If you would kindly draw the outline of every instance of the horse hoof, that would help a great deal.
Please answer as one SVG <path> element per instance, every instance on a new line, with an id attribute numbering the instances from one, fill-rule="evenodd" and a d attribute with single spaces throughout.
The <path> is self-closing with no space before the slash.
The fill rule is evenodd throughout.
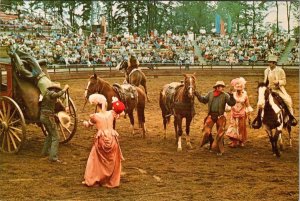
<path id="1" fill-rule="evenodd" d="M 192 149 L 193 148 L 190 142 L 189 144 L 188 142 L 187 147 L 188 149 Z"/>
<path id="2" fill-rule="evenodd" d="M 177 148 L 177 152 L 181 152 L 182 150 L 182 148 Z"/>

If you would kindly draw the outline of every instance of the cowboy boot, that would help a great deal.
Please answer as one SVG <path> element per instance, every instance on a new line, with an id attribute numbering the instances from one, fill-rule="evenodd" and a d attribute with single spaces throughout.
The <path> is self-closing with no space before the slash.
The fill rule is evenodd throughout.
<path id="1" fill-rule="evenodd" d="M 298 123 L 298 122 L 292 114 L 289 114 L 289 117 L 288 124 L 292 126 L 296 126 Z"/>
<path id="2" fill-rule="evenodd" d="M 201 147 L 203 147 L 206 143 L 210 142 L 209 139 L 209 134 L 207 133 L 205 133 L 203 137 L 202 142 L 200 146 Z"/>
<path id="3" fill-rule="evenodd" d="M 259 129 L 262 125 L 261 117 L 262 109 L 259 109 L 258 112 L 257 117 L 253 120 L 252 124 L 252 128 L 257 129 Z"/>

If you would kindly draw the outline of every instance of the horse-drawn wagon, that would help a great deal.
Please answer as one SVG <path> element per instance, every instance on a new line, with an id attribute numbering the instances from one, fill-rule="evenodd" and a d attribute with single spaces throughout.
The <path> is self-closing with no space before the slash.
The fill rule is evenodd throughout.
<path id="1" fill-rule="evenodd" d="M 40 109 L 39 105 L 40 91 L 38 87 L 33 83 L 25 79 L 22 79 L 17 73 L 13 64 L 5 63 L 0 63 L 0 140 L 0 151 L 7 153 L 14 153 L 18 152 L 24 143 L 26 135 L 27 124 L 37 124 L 41 129 L 45 136 L 47 132 L 43 124 L 40 123 L 39 117 Z M 75 133 L 77 128 L 77 119 L 76 108 L 74 103 L 67 93 L 59 101 L 64 106 L 68 106 L 69 109 L 67 113 L 70 118 L 69 126 L 67 128 L 59 119 L 56 122 L 60 136 L 60 143 L 66 143 L 71 140 Z M 47 70 L 43 66 L 42 71 L 48 76 Z"/>

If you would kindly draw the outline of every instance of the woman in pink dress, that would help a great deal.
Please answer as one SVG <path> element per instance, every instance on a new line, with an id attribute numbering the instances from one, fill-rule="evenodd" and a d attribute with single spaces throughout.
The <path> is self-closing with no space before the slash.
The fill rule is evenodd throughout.
<path id="1" fill-rule="evenodd" d="M 84 121 L 84 126 L 89 127 L 94 125 L 98 130 L 95 136 L 94 143 L 87 161 L 83 184 L 88 186 L 92 186 L 99 185 L 111 188 L 120 186 L 121 165 L 121 161 L 123 158 L 118 139 L 118 134 L 113 128 L 113 121 L 118 115 L 114 110 L 106 111 L 107 104 L 106 99 L 103 95 L 99 94 L 94 94 L 89 97 L 90 103 L 96 105 L 97 113 L 90 115 L 89 121 Z"/>
<path id="2" fill-rule="evenodd" d="M 237 147 L 239 145 L 243 147 L 247 139 L 247 128 L 246 123 L 247 117 L 250 121 L 250 114 L 253 110 L 249 102 L 248 96 L 246 91 L 244 90 L 246 82 L 245 78 L 240 77 L 235 79 L 231 81 L 231 85 L 234 87 L 235 91 L 233 94 L 236 101 L 236 103 L 231 109 L 230 123 L 228 128 L 226 132 L 226 136 L 228 136 L 231 141 L 229 146 L 233 148 Z"/>

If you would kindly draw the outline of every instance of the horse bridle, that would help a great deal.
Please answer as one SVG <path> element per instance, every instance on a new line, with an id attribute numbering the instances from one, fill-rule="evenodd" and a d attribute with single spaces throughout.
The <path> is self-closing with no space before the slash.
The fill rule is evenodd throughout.
<path id="1" fill-rule="evenodd" d="M 100 91 L 99 89 L 99 85 L 98 84 L 99 80 L 97 79 L 96 78 L 97 90 L 96 88 L 96 93 L 101 94 L 102 90 L 103 92 L 104 85 L 103 83 Z M 87 88 L 85 88 L 85 91 L 89 92 L 89 89 Z"/>
<path id="2" fill-rule="evenodd" d="M 195 88 L 192 84 L 192 82 L 188 82 L 190 83 L 188 87 L 185 87 L 188 93 L 189 89 L 191 89 L 195 90 Z M 188 79 L 192 78 L 193 80 L 194 82 L 195 80 L 195 78 L 193 77 L 191 77 Z"/>

